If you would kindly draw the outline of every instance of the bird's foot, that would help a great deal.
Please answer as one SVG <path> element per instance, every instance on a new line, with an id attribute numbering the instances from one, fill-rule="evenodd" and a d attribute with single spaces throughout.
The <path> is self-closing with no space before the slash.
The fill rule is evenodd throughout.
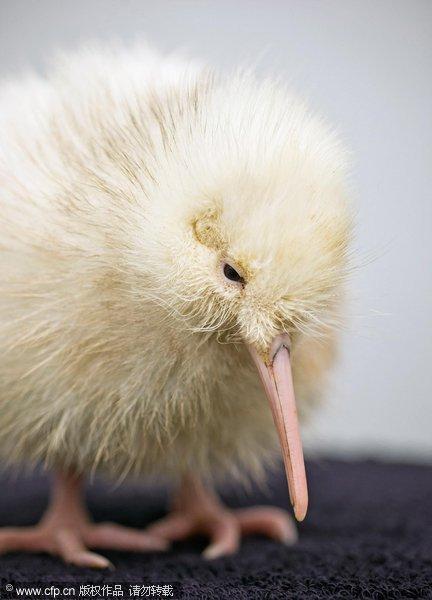
<path id="1" fill-rule="evenodd" d="M 157 540 L 146 534 L 112 523 L 97 524 L 72 522 L 69 518 L 65 523 L 42 523 L 34 527 L 12 528 L 4 528 L 0 530 L 0 554 L 10 552 L 46 552 L 60 557 L 67 563 L 82 567 L 99 568 L 112 568 L 112 563 L 105 557 L 88 549 L 89 548 L 99 548 L 132 551 L 160 551 L 168 548 L 168 542 L 161 540 Z"/>
<path id="2" fill-rule="evenodd" d="M 265 535 L 289 545 L 297 542 L 297 530 L 291 517 L 285 510 L 264 506 L 232 510 L 225 507 L 213 492 L 206 490 L 202 484 L 189 475 L 183 482 L 179 493 L 174 502 L 173 511 L 167 516 L 148 527 L 146 531 L 149 535 L 172 541 L 180 540 L 197 534 L 209 536 L 211 543 L 203 552 L 203 556 L 208 559 L 212 559 L 235 553 L 238 549 L 242 535 L 258 534 Z"/>
<path id="3" fill-rule="evenodd" d="M 0 529 L 0 554 L 10 552 L 46 552 L 60 557 L 67 563 L 82 567 L 101 568 L 112 568 L 111 562 L 103 556 L 89 550 L 91 548 L 130 551 L 161 551 L 168 548 L 168 541 L 137 530 L 112 523 L 93 524 L 83 504 L 79 490 L 79 479 L 72 477 L 60 476 L 56 481 L 52 503 L 39 524 L 35 526 L 18 528 L 7 527 Z"/>

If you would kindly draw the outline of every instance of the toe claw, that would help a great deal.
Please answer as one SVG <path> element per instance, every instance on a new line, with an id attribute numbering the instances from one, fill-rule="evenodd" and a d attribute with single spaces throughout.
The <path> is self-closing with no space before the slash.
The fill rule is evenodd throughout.
<path id="1" fill-rule="evenodd" d="M 202 553 L 203 558 L 207 560 L 212 560 L 216 559 L 220 557 L 224 554 L 224 550 L 219 543 L 214 545 L 209 545 Z"/>
<path id="2" fill-rule="evenodd" d="M 203 558 L 207 560 L 214 560 L 221 557 L 225 556 L 229 556 L 236 553 L 238 549 L 238 544 L 229 544 L 225 542 L 215 542 L 217 543 L 210 544 L 202 553 Z"/>
<path id="3" fill-rule="evenodd" d="M 298 542 L 298 533 L 295 527 L 292 525 L 287 524 L 286 531 L 281 534 L 279 538 L 280 541 L 284 544 L 288 546 L 291 546 Z"/>
<path id="4" fill-rule="evenodd" d="M 66 562 L 74 565 L 80 567 L 84 567 L 100 569 L 107 569 L 114 570 L 114 565 L 108 559 L 103 556 L 93 552 L 89 551 L 83 551 L 78 553 L 67 558 Z"/>

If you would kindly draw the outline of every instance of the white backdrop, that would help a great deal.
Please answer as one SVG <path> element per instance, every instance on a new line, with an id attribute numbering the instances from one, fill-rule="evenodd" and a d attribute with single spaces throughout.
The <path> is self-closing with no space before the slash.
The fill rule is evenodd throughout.
<path id="1" fill-rule="evenodd" d="M 9 76 L 30 65 L 40 68 L 53 49 L 73 47 L 83 40 L 120 38 L 128 41 L 142 35 L 165 50 L 181 47 L 224 68 L 241 63 L 256 64 L 259 71 L 279 73 L 340 128 L 355 157 L 354 183 L 358 215 L 357 246 L 358 263 L 364 265 L 353 275 L 349 326 L 344 336 L 342 358 L 336 370 L 326 406 L 305 433 L 309 450 L 432 460 L 432 308 L 431 229 L 432 218 L 432 3 L 428 0 L 347 0 L 227 1 L 61 0 L 0 0 L 0 76 Z"/>

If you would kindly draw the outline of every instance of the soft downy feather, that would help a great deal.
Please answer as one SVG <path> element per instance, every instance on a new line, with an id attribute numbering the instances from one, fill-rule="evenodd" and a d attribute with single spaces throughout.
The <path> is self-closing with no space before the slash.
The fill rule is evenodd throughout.
<path id="1" fill-rule="evenodd" d="M 270 80 L 258 82 L 250 72 L 223 76 L 197 63 L 173 56 L 163 57 L 143 45 L 129 49 L 92 48 L 62 58 L 45 79 L 35 75 L 2 85 L 0 100 L 0 454 L 8 463 L 42 462 L 48 467 L 68 467 L 83 472 L 104 471 L 116 478 L 156 474 L 177 475 L 190 467 L 203 474 L 260 477 L 278 454 L 272 418 L 243 341 L 264 345 L 279 328 L 293 335 L 293 368 L 300 409 L 304 413 L 332 362 L 346 276 L 350 222 L 345 185 L 346 158 L 336 135 L 287 90 Z M 214 276 L 222 256 L 228 256 L 247 273 L 250 283 L 246 297 L 237 297 Z"/>

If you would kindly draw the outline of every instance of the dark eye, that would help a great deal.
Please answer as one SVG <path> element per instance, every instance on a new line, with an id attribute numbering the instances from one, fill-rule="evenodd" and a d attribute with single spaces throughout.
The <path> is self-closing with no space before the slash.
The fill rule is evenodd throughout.
<path id="1" fill-rule="evenodd" d="M 237 282 L 244 284 L 245 282 L 244 278 L 230 265 L 226 262 L 223 267 L 223 271 L 226 278 L 232 281 Z"/>

